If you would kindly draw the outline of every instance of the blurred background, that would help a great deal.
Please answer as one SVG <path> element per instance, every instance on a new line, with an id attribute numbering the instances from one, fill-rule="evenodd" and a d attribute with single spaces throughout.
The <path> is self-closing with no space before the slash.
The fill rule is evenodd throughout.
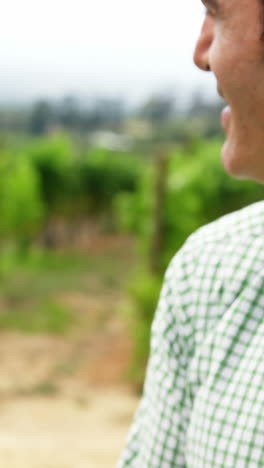
<path id="1" fill-rule="evenodd" d="M 74 1 L 48 0 L 41 2 L 10 0 L 2 6 L 0 36 L 0 178 L 0 289 L 0 466 L 11 468 L 105 468 L 115 466 L 141 393 L 149 346 L 150 326 L 157 302 L 164 272 L 171 258 L 194 230 L 224 214 L 263 198 L 263 188 L 251 182 L 235 181 L 225 174 L 220 161 L 220 150 L 223 138 L 218 116 L 224 104 L 217 96 L 214 78 L 194 68 L 192 54 L 204 14 L 199 0 L 180 2 L 173 0 L 121 0 Z"/>

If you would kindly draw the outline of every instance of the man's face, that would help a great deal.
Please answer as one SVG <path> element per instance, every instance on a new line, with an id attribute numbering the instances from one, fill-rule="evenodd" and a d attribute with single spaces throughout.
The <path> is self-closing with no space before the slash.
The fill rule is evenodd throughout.
<path id="1" fill-rule="evenodd" d="M 203 0 L 207 12 L 200 36 L 198 40 L 194 56 L 194 60 L 197 66 L 203 70 L 210 69 L 214 74 L 217 80 L 218 90 L 230 107 L 226 108 L 222 115 L 222 122 L 226 136 L 226 140 L 222 150 L 222 158 L 225 169 L 234 176 L 250 178 L 264 182 L 264 42 L 260 40 L 263 28 L 261 20 L 263 14 L 260 0 Z"/>

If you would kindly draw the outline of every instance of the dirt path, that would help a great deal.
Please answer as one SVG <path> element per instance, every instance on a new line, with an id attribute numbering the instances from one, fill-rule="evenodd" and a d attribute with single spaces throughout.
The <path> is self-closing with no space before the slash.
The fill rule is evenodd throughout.
<path id="1" fill-rule="evenodd" d="M 0 468 L 114 468 L 123 446 L 131 420 L 137 404 L 137 398 L 129 388 L 122 383 L 127 365 L 130 348 L 124 324 L 116 317 L 110 318 L 97 330 L 96 326 L 92 327 L 93 333 L 88 333 L 86 326 L 69 336 L 27 335 L 16 332 L 0 332 Z"/>
<path id="2" fill-rule="evenodd" d="M 120 383 L 127 360 L 127 339 L 123 338 L 123 327 L 118 322 L 111 320 L 103 336 L 94 334 L 93 339 L 84 339 L 83 335 L 64 337 L 55 337 L 43 335 L 28 336 L 15 332 L 2 332 L 0 338 L 0 468 L 110 468 L 116 466 L 116 461 L 122 449 L 137 403 L 137 397 L 128 387 Z"/>
<path id="3" fill-rule="evenodd" d="M 99 390 L 91 391 L 82 396 L 83 400 L 75 401 L 64 397 L 48 398 L 39 397 L 29 398 L 17 398 L 4 402 L 0 407 L 0 466 L 4 468 L 107 468 L 114 467 L 123 445 L 132 416 L 137 404 L 137 398 L 124 390 L 117 389 L 105 390 Z"/>

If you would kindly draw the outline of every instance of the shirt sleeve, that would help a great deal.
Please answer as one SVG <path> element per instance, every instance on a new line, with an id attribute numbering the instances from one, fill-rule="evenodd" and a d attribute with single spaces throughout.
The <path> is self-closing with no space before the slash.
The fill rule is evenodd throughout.
<path id="1" fill-rule="evenodd" d="M 188 285 L 184 277 L 179 256 L 176 256 L 167 270 L 152 328 L 151 347 L 150 357 L 145 382 L 143 396 L 135 416 L 129 435 L 127 443 L 117 468 L 182 468 L 186 466 L 185 459 L 185 445 L 186 431 L 188 424 L 190 406 L 186 382 L 186 371 L 190 354 L 190 343 L 187 343 L 190 332 L 190 325 L 186 313 L 188 307 L 189 297 Z"/>

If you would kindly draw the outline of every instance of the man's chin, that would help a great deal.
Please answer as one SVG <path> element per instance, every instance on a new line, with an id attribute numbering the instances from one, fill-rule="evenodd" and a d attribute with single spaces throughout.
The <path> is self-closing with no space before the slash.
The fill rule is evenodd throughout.
<path id="1" fill-rule="evenodd" d="M 227 137 L 223 145 L 221 152 L 221 157 L 223 166 L 226 172 L 233 177 L 240 179 L 248 178 L 248 176 L 245 172 L 245 167 L 243 167 L 243 156 L 239 150 L 239 146 L 234 143 Z"/>
<path id="2" fill-rule="evenodd" d="M 233 177 L 237 179 L 249 180 L 253 180 L 260 183 L 264 183 L 264 168 L 258 167 L 258 171 L 256 168 L 253 164 L 252 166 L 252 160 L 256 159 L 254 154 L 251 153 L 250 149 L 245 149 L 247 148 L 246 144 L 241 144 L 237 143 L 228 136 L 223 145 L 221 152 L 221 157 L 223 166 L 226 172 Z"/>

